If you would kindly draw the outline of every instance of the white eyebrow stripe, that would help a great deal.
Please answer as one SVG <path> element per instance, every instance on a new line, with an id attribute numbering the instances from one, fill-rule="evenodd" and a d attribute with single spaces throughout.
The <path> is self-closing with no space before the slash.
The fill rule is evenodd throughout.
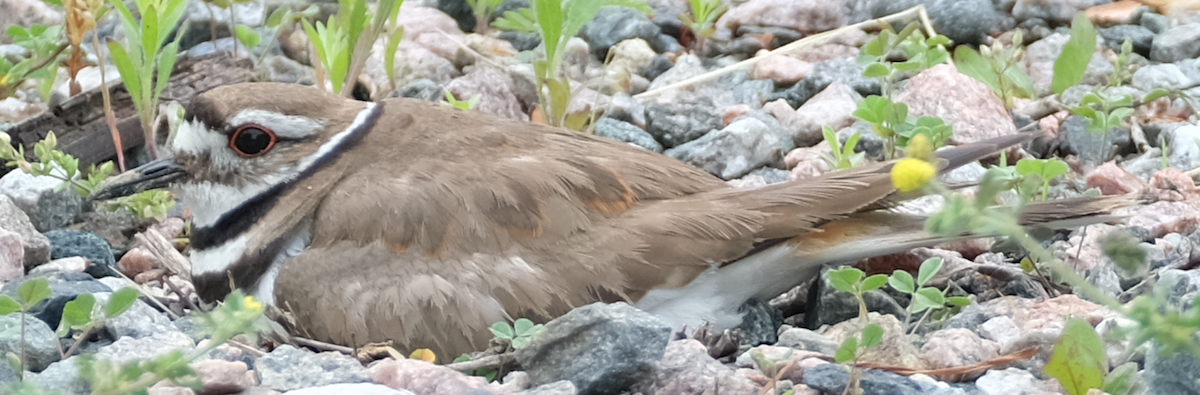
<path id="1" fill-rule="evenodd" d="M 248 124 L 257 124 L 269 128 L 280 138 L 297 139 L 309 136 L 323 129 L 325 125 L 314 119 L 302 116 L 292 115 L 286 115 L 274 112 L 257 109 L 245 109 L 229 120 L 229 124 L 236 128 Z"/>

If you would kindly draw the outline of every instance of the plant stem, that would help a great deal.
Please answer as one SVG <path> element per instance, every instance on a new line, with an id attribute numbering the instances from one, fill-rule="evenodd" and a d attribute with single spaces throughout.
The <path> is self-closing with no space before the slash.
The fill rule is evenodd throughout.
<path id="1" fill-rule="evenodd" d="M 112 136 L 117 158 L 119 172 L 125 172 L 125 162 L 123 145 L 114 112 L 112 108 L 110 94 L 106 80 L 106 75 L 102 53 L 97 33 L 93 32 L 92 39 L 94 48 L 96 48 L 97 61 L 101 78 L 101 89 L 105 120 Z"/>

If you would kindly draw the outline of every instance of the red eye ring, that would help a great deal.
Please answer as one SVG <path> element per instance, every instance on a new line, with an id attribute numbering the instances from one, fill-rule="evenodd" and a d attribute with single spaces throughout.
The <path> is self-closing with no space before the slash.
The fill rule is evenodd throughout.
<path id="1" fill-rule="evenodd" d="M 240 127 L 229 137 L 229 148 L 243 158 L 252 158 L 261 156 L 271 151 L 278 141 L 276 134 L 269 129 L 256 124 L 248 124 Z"/>

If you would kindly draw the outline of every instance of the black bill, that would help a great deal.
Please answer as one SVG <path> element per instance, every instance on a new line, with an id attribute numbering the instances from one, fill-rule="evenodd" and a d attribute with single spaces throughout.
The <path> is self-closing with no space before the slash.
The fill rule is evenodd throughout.
<path id="1" fill-rule="evenodd" d="M 143 191 L 162 188 L 166 187 L 186 174 L 183 168 L 176 163 L 173 157 L 165 157 L 145 164 L 112 177 L 101 184 L 88 198 L 95 200 L 107 200 L 132 195 Z"/>

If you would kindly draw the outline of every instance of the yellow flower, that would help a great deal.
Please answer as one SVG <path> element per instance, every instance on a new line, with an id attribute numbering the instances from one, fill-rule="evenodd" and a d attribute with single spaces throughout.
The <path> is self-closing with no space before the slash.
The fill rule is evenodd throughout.
<path id="1" fill-rule="evenodd" d="M 901 192 L 910 192 L 920 189 L 936 175 L 936 169 L 933 164 L 919 159 L 911 158 L 905 158 L 898 161 L 892 169 L 891 176 L 894 187 Z"/>
<path id="2" fill-rule="evenodd" d="M 264 306 L 252 296 L 246 296 L 243 300 L 244 306 L 249 310 L 259 312 L 263 311 Z"/>
<path id="3" fill-rule="evenodd" d="M 922 133 L 917 133 L 911 137 L 905 150 L 905 156 L 907 157 L 919 159 L 923 161 L 934 161 L 934 148 L 932 142 L 926 134 Z"/>

